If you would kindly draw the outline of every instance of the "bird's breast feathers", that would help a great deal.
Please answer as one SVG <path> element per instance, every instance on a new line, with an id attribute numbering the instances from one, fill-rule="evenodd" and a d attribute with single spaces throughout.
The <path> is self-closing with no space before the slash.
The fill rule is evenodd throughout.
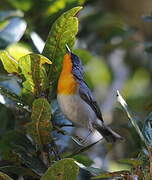
<path id="1" fill-rule="evenodd" d="M 94 112 L 90 106 L 84 101 L 81 98 L 78 94 L 72 95 L 74 94 L 68 95 L 62 94 L 58 94 L 57 98 L 62 111 L 67 118 L 71 121 L 75 123 L 75 125 L 76 125 L 87 128 L 91 130 L 92 128 L 92 122 L 96 120 L 96 116 Z"/>

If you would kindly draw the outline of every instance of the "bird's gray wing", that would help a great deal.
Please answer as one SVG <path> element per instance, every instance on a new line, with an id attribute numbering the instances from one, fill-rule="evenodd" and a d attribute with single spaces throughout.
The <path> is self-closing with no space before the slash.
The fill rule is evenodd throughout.
<path id="1" fill-rule="evenodd" d="M 79 92 L 80 96 L 93 110 L 98 118 L 99 119 L 102 121 L 103 121 L 102 115 L 99 107 L 94 97 L 93 97 L 91 92 L 84 80 L 83 77 L 83 72 L 84 74 L 83 67 L 81 61 L 78 56 L 72 53 L 71 54 L 73 65 L 72 72 L 76 79 L 79 85 Z"/>
<path id="2" fill-rule="evenodd" d="M 96 101 L 87 85 L 84 81 L 80 80 L 79 85 L 79 92 L 80 96 L 93 110 L 98 118 L 99 119 L 102 121 L 103 121 L 102 115 L 99 107 Z"/>

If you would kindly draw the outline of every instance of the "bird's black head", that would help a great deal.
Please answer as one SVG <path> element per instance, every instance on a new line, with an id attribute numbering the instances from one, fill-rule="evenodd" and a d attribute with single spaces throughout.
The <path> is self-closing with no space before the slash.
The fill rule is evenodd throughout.
<path id="1" fill-rule="evenodd" d="M 67 44 L 66 47 L 66 48 L 68 52 L 71 56 L 72 64 L 72 72 L 75 77 L 79 80 L 83 80 L 83 68 L 82 63 L 79 57 L 73 53 L 71 51 L 69 47 L 68 46 Z"/>

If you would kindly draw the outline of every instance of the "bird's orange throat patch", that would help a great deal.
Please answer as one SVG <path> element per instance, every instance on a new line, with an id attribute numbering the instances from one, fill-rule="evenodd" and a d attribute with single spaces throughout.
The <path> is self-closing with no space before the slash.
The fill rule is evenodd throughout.
<path id="1" fill-rule="evenodd" d="M 70 54 L 66 54 L 64 57 L 62 69 L 59 79 L 58 83 L 57 92 L 59 94 L 63 94 L 67 95 L 71 94 L 75 94 L 77 90 L 77 87 L 78 85 L 74 76 L 72 73 L 72 63 L 71 56 Z"/>

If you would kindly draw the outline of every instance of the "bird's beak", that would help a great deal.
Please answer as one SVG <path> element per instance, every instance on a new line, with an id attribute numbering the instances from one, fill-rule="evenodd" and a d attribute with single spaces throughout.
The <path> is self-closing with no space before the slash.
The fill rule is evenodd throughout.
<path id="1" fill-rule="evenodd" d="M 65 47 L 66 45 L 66 49 L 69 54 L 71 54 L 71 51 L 68 45 L 66 43 Z"/>

